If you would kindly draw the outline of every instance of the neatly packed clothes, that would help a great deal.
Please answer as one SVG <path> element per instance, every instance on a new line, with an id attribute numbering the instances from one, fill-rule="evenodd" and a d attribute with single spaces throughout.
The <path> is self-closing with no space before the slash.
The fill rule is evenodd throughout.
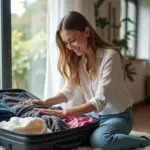
<path id="1" fill-rule="evenodd" d="M 18 132 L 24 134 L 41 134 L 50 132 L 52 131 L 48 130 L 47 126 L 44 120 L 40 118 L 34 118 L 30 117 L 22 118 L 17 117 L 13 117 L 8 121 L 4 121 L 0 122 L 0 128 L 6 129 L 11 131 Z"/>
<path id="2" fill-rule="evenodd" d="M 8 107 L 0 98 L 0 121 L 5 121 L 3 120 L 7 121 L 12 117 L 17 115 L 9 108 L 11 107 Z"/>
<path id="3" fill-rule="evenodd" d="M 69 117 L 62 119 L 68 124 L 69 128 L 74 128 L 84 126 L 90 123 L 96 122 L 94 121 L 96 120 L 90 117 L 85 117 L 87 116 L 83 117 L 84 116 L 78 117 L 73 116 Z"/>

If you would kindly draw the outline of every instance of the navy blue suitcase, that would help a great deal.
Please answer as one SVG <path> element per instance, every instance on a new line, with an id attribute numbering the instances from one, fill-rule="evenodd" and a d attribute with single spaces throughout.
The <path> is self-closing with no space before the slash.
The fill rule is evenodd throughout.
<path id="1" fill-rule="evenodd" d="M 4 147 L 5 149 L 6 150 L 69 150 L 80 147 L 81 146 L 89 146 L 89 140 L 90 134 L 99 126 L 98 121 L 95 122 L 90 124 L 88 124 L 85 126 L 80 127 L 61 131 L 58 132 L 48 133 L 37 135 L 22 134 L 10 131 L 4 129 L 0 129 L 0 146 Z M 5 90 L 0 90 L 0 99 L 1 99 L 5 96 L 7 96 L 13 98 L 18 97 L 22 99 L 22 100 L 33 99 L 40 99 L 29 92 L 25 90 L 21 89 L 7 89 Z"/>

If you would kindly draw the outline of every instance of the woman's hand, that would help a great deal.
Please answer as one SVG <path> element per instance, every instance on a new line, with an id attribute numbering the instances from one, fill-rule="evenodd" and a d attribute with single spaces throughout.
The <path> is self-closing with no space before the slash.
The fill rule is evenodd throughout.
<path id="1" fill-rule="evenodd" d="M 29 100 L 21 102 L 19 103 L 22 104 L 33 104 L 46 105 L 46 102 L 41 100 L 39 100 L 29 99 Z"/>
<path id="2" fill-rule="evenodd" d="M 65 118 L 67 114 L 67 111 L 65 110 L 57 110 L 45 109 L 35 108 L 32 110 L 38 110 L 43 114 L 51 116 L 55 116 L 59 118 Z"/>

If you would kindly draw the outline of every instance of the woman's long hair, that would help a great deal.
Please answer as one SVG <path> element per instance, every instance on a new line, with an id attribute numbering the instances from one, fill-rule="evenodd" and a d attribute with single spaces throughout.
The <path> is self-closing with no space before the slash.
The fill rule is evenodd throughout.
<path id="1" fill-rule="evenodd" d="M 100 48 L 103 50 L 110 48 L 118 52 L 119 53 L 123 64 L 123 58 L 118 47 L 100 37 L 93 28 L 87 20 L 83 15 L 75 11 L 70 11 L 61 21 L 58 27 L 56 34 L 56 42 L 59 48 L 60 52 L 60 54 L 58 62 L 58 68 L 63 77 L 68 81 L 68 83 L 74 86 L 74 85 L 78 85 L 80 84 L 79 71 L 79 65 L 81 57 L 82 56 L 77 56 L 74 52 L 67 49 L 65 45 L 60 36 L 60 32 L 63 30 L 76 30 L 82 32 L 84 32 L 86 27 L 89 27 L 90 31 L 90 35 L 88 39 L 88 45 L 90 46 L 94 53 L 95 57 L 93 61 L 95 67 L 89 68 L 90 71 L 91 69 L 91 74 L 93 77 L 96 73 L 96 51 Z"/>

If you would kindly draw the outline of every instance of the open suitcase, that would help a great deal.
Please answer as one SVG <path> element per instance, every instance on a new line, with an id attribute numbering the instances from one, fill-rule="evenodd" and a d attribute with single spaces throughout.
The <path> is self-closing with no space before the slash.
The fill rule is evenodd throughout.
<path id="1" fill-rule="evenodd" d="M 10 131 L 4 129 L 0 129 L 0 146 L 4 147 L 5 149 L 6 150 L 69 150 L 80 147 L 81 146 L 88 146 L 89 144 L 89 139 L 90 135 L 93 131 L 95 129 L 98 127 L 98 121 L 95 122 L 81 127 L 60 131 L 58 132 L 48 133 L 37 135 L 22 134 Z M 20 95 L 21 95 L 24 100 L 31 99 L 40 99 L 27 91 L 20 89 L 8 89 L 6 90 L 0 90 L 0 98 L 1 100 L 4 95 L 7 96 L 14 97 L 19 94 Z"/>

